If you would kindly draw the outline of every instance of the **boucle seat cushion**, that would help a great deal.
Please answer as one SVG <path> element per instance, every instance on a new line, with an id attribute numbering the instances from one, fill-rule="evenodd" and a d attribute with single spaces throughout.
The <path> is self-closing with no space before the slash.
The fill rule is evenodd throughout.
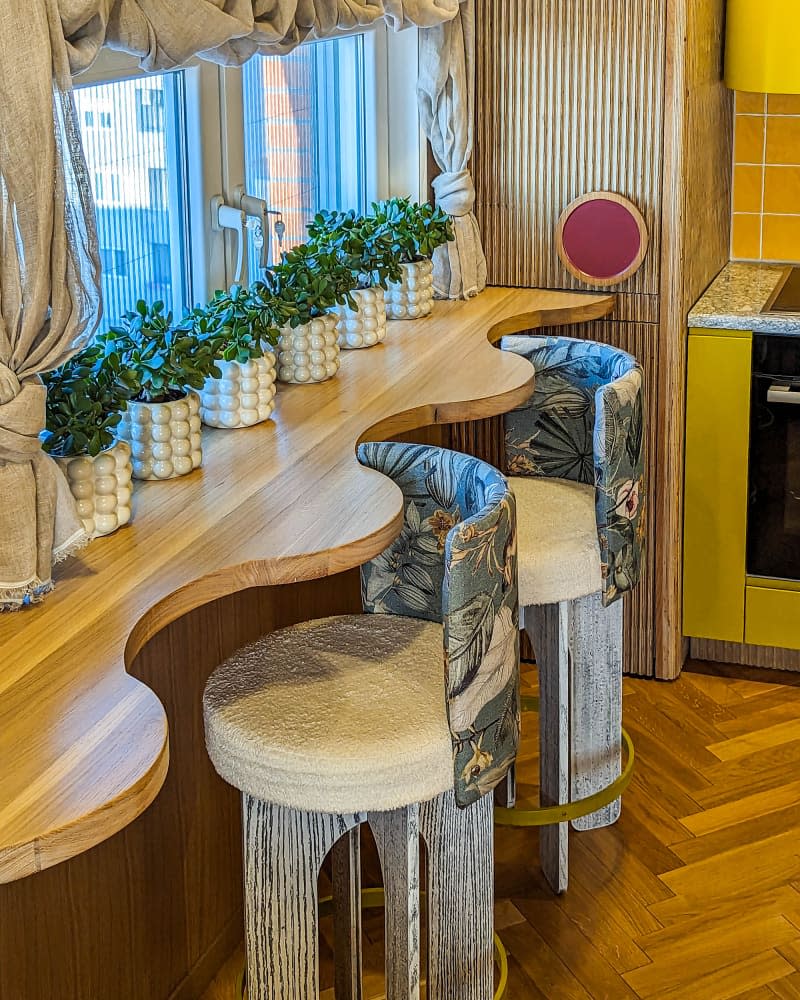
<path id="1" fill-rule="evenodd" d="M 549 604 L 585 596 L 602 590 L 601 562 L 595 508 L 595 489 L 587 485 L 561 479 L 538 477 L 510 477 L 509 483 L 517 504 L 519 601 L 521 607 Z"/>
<path id="2" fill-rule="evenodd" d="M 365 614 L 316 620 L 276 631 L 238 652 L 214 671 L 203 694 L 207 750 L 218 773 L 229 783 L 257 798 L 301 810 L 340 813 L 387 810 L 430 799 L 453 785 L 452 746 L 445 705 L 442 625 L 397 615 Z"/>

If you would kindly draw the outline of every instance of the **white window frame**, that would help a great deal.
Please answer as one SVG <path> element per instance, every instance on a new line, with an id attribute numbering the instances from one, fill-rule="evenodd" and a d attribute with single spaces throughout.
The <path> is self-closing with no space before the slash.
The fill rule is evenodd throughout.
<path id="1" fill-rule="evenodd" d="M 189 268 L 192 298 L 196 302 L 205 301 L 216 288 L 226 287 L 233 281 L 237 251 L 235 234 L 216 231 L 211 224 L 211 198 L 219 194 L 231 205 L 235 189 L 244 183 L 244 128 L 242 71 L 238 68 L 228 68 L 195 59 L 178 69 L 184 70 L 187 137 L 187 182 L 189 198 Z M 416 28 L 393 33 L 382 23 L 364 32 L 364 54 L 367 84 L 367 201 L 404 194 L 420 201 L 427 188 L 427 145 L 419 124 L 416 92 L 419 40 Z M 91 68 L 74 78 L 75 87 L 105 83 L 147 75 L 130 55 L 103 49 Z"/>

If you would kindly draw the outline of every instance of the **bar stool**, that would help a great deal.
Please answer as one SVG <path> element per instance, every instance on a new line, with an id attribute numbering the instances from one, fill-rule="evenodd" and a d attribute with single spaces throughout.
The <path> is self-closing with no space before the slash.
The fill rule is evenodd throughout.
<path id="1" fill-rule="evenodd" d="M 420 997 L 419 837 L 427 846 L 428 997 L 432 1000 L 491 1000 L 493 989 L 493 830 L 491 793 L 515 760 L 519 730 L 519 647 L 514 500 L 502 475 L 482 461 L 442 449 L 391 443 L 361 445 L 359 461 L 393 479 L 403 492 L 404 526 L 396 542 L 361 570 L 364 614 L 332 617 L 280 629 L 233 655 L 212 674 L 204 693 L 207 752 L 221 777 L 242 791 L 245 864 L 245 916 L 249 1000 L 315 1000 L 318 996 L 318 875 L 325 856 L 333 849 L 337 1000 L 360 997 L 360 888 L 358 826 L 368 821 L 375 836 L 383 870 L 386 911 L 387 995 L 395 1000 Z"/>
<path id="2" fill-rule="evenodd" d="M 504 337 L 502 348 L 529 358 L 536 371 L 535 391 L 528 402 L 505 416 L 506 469 L 517 504 L 519 531 L 519 579 L 521 619 L 536 654 L 540 691 L 540 798 L 544 807 L 573 804 L 562 811 L 578 830 L 595 829 L 617 821 L 622 803 L 618 794 L 630 778 L 634 751 L 622 727 L 623 595 L 638 583 L 643 553 L 645 524 L 642 370 L 631 354 L 595 342 L 557 337 Z M 568 821 L 541 827 L 540 854 L 545 877 L 557 893 L 568 885 Z M 552 810 L 531 810 L 528 816 L 500 809 L 497 820 L 518 825 L 539 824 Z M 596 804 L 606 788 L 618 795 L 601 808 L 582 816 L 579 800 Z M 622 738 L 628 743 L 628 764 L 621 776 Z M 514 805 L 513 773 L 506 791 L 508 805 Z"/>

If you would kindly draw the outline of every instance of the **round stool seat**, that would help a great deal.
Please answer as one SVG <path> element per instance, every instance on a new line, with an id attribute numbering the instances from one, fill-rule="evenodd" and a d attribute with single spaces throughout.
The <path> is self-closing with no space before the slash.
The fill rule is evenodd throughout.
<path id="1" fill-rule="evenodd" d="M 314 620 L 277 631 L 240 650 L 214 671 L 205 689 L 204 704 L 207 749 L 216 769 L 226 781 L 255 798 L 300 810 L 331 813 L 384 811 L 433 798 L 453 786 L 453 756 L 445 702 L 442 625 L 397 615 L 363 614 Z"/>
<path id="2" fill-rule="evenodd" d="M 603 585 L 595 508 L 595 487 L 561 479 L 537 477 L 510 477 L 509 484 L 516 500 L 518 532 L 519 607 L 550 604 L 571 600 L 600 591 Z"/>

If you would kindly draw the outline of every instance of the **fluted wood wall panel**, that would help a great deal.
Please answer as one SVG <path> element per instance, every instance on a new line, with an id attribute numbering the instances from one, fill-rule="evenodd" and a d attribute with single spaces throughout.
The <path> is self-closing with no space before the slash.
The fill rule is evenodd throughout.
<path id="1" fill-rule="evenodd" d="M 561 211 L 574 198 L 593 189 L 613 190 L 631 198 L 643 213 L 651 235 L 650 251 L 641 270 L 619 287 L 621 291 L 656 296 L 659 290 L 659 274 L 665 55 L 666 3 L 645 0 L 477 0 L 478 112 L 474 168 L 478 192 L 477 211 L 487 249 L 490 283 L 565 288 L 587 287 L 566 272 L 555 251 L 554 231 Z M 652 301 L 624 305 L 646 310 L 628 318 L 655 321 Z"/>

